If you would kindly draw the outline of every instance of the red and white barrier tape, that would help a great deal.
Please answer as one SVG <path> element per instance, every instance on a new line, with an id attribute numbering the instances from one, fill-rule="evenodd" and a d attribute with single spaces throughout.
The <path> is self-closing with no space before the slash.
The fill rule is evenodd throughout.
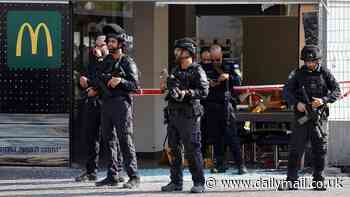
<path id="1" fill-rule="evenodd" d="M 278 84 L 274 85 L 260 85 L 248 86 L 244 86 L 234 87 L 234 90 L 238 92 L 239 93 L 266 93 L 276 91 L 280 91 L 282 90 L 284 85 L 282 84 Z M 136 96 L 140 96 L 155 95 L 163 95 L 163 92 L 159 89 L 140 89 L 136 91 L 138 92 L 132 95 Z M 342 84 L 340 85 L 347 84 L 349 85 L 349 87 L 347 87 L 349 90 L 342 94 L 341 99 L 350 96 L 350 87 L 350 81 L 342 81 L 338 83 Z"/>

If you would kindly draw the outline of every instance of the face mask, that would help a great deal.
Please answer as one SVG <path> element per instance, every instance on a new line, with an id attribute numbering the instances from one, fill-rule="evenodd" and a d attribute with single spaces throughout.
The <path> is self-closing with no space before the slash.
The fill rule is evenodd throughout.
<path id="1" fill-rule="evenodd" d="M 220 67 L 221 65 L 221 63 L 216 62 L 212 64 L 214 67 Z"/>
<path id="2" fill-rule="evenodd" d="M 209 63 L 202 63 L 200 64 L 204 67 L 209 67 L 213 64 Z"/>

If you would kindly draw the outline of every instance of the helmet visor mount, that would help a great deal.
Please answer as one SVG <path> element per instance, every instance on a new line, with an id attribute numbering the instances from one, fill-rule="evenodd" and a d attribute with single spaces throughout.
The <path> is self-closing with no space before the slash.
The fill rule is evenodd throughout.
<path id="1" fill-rule="evenodd" d="M 321 59 L 322 55 L 320 50 L 319 47 L 318 47 L 314 45 L 307 45 L 302 49 L 301 54 L 301 55 L 300 59 L 304 61 L 315 61 Z"/>

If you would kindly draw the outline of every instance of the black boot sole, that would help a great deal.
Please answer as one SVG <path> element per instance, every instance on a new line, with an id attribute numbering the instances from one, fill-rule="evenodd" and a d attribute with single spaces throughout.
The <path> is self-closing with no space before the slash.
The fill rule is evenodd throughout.
<path id="1" fill-rule="evenodd" d="M 117 186 L 120 184 L 117 182 L 113 182 L 115 183 L 95 183 L 96 188 L 97 187 L 110 186 Z"/>
<path id="2" fill-rule="evenodd" d="M 183 188 L 177 188 L 173 190 L 169 190 L 161 189 L 162 192 L 176 192 L 183 191 Z"/>

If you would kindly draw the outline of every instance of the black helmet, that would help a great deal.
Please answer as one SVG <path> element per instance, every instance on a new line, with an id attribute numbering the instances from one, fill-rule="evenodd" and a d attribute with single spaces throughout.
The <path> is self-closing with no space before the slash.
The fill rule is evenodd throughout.
<path id="1" fill-rule="evenodd" d="M 107 37 L 107 39 L 111 37 L 118 39 L 120 41 L 125 41 L 127 37 L 125 30 L 118 25 L 116 24 L 107 24 L 102 28 L 103 34 L 105 34 Z"/>
<path id="2" fill-rule="evenodd" d="M 190 52 L 192 56 L 194 56 L 196 52 L 196 43 L 190 38 L 183 38 L 176 40 L 174 46 L 174 48 L 179 48 L 184 49 Z"/>
<path id="3" fill-rule="evenodd" d="M 301 60 L 306 61 L 311 61 L 318 60 L 322 58 L 322 55 L 319 47 L 315 45 L 308 45 L 304 46 L 304 47 L 301 52 Z"/>

